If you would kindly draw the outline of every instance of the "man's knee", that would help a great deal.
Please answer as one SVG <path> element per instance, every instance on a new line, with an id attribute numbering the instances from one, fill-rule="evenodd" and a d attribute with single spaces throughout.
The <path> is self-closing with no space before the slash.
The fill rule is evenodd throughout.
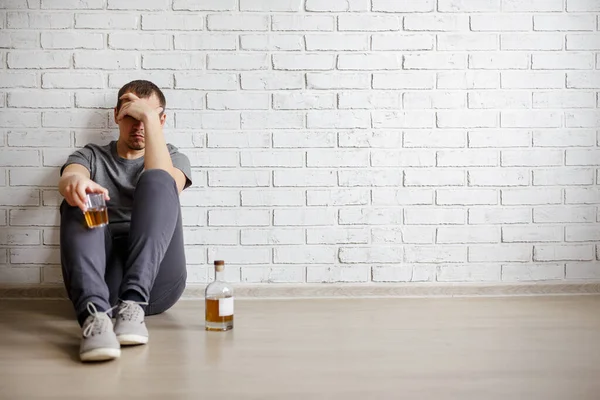
<path id="1" fill-rule="evenodd" d="M 139 180 L 138 185 L 142 183 L 156 183 L 163 184 L 167 183 L 168 184 L 172 183 L 175 184 L 174 178 L 166 171 L 162 169 L 150 169 L 143 172 Z"/>

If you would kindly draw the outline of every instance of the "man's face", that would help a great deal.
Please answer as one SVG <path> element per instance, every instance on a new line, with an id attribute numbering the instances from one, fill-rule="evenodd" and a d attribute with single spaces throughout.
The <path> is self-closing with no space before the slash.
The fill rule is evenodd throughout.
<path id="1" fill-rule="evenodd" d="M 119 121 L 116 120 L 119 110 L 115 108 L 115 121 L 119 127 L 119 141 L 127 145 L 128 148 L 132 150 L 143 150 L 145 147 L 145 131 L 143 122 L 139 121 L 128 115 L 124 117 Z M 151 109 L 158 109 L 160 106 L 160 102 L 157 96 L 154 94 L 148 98 L 141 98 L 139 101 L 147 104 Z M 161 125 L 164 125 L 166 114 L 161 114 Z"/>

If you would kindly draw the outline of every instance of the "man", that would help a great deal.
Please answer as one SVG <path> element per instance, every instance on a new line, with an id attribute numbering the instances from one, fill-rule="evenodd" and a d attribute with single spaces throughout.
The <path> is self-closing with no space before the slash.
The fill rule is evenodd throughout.
<path id="1" fill-rule="evenodd" d="M 179 199 L 179 193 L 191 184 L 191 170 L 188 158 L 164 140 L 163 129 L 166 120 L 164 95 L 158 87 L 151 82 L 139 80 L 128 83 L 120 89 L 113 117 L 119 128 L 119 139 L 105 146 L 90 144 L 70 155 L 61 170 L 59 190 L 65 199 L 61 205 L 61 224 L 60 228 L 61 260 L 64 283 L 82 329 L 80 355 L 81 361 L 97 361 L 114 359 L 120 356 L 120 345 L 145 344 L 149 339 L 143 316 L 161 313 L 173 306 L 182 294 L 187 277 Z M 102 193 L 107 201 L 109 223 L 108 227 L 89 229 L 84 221 L 87 193 Z M 116 318 L 113 332 L 112 315 Z"/>

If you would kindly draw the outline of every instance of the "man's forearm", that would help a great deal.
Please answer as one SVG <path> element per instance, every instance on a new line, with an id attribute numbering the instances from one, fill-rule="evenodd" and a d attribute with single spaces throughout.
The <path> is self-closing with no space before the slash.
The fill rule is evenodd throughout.
<path id="1" fill-rule="evenodd" d="M 145 148 L 144 161 L 145 169 L 163 169 L 173 175 L 173 165 L 167 146 L 158 114 L 154 114 L 146 117 L 144 121 L 145 139 Z"/>

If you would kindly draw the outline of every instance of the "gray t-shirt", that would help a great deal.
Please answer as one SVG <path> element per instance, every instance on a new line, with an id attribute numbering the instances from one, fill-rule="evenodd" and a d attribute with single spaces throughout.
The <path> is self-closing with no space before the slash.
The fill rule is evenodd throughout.
<path id="1" fill-rule="evenodd" d="M 90 179 L 109 190 L 110 199 L 107 203 L 110 229 L 128 230 L 131 214 L 134 190 L 140 177 L 144 170 L 144 157 L 131 160 L 120 157 L 117 152 L 116 140 L 106 145 L 102 146 L 94 144 L 89 144 L 71 154 L 60 170 L 61 176 L 65 167 L 71 164 L 79 164 L 90 170 Z M 187 178 L 184 189 L 191 185 L 191 168 L 189 158 L 178 151 L 175 146 L 168 144 L 167 145 L 174 167 L 182 171 Z"/>

